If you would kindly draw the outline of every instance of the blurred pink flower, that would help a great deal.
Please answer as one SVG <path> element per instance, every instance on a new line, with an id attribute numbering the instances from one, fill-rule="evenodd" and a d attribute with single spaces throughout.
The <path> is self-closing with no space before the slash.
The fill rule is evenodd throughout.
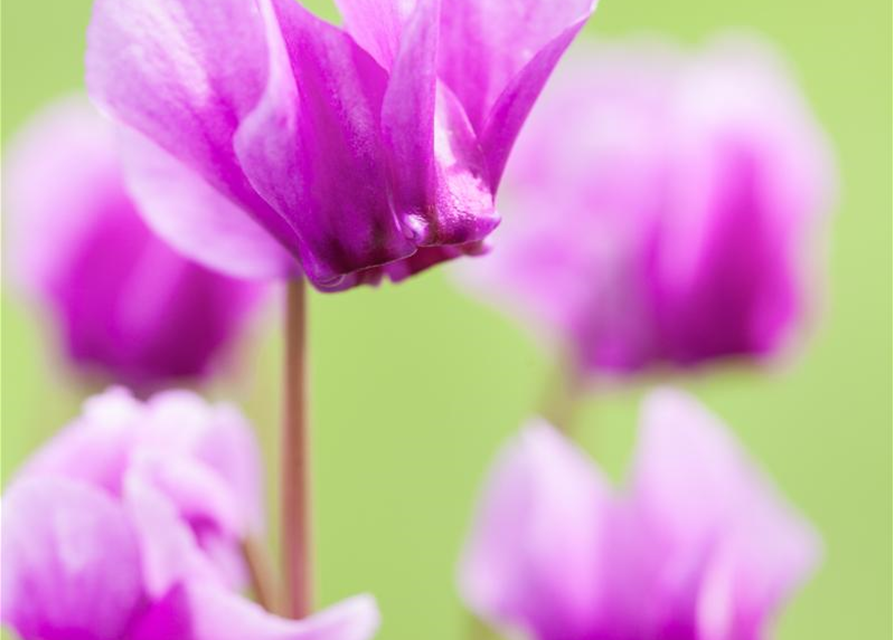
<path id="1" fill-rule="evenodd" d="M 378 280 L 385 274 L 396 281 L 453 256 L 482 251 L 482 242 L 498 222 L 493 200 L 509 151 L 527 114 L 552 69 L 594 9 L 594 0 L 483 2 L 475 0 L 339 0 L 345 29 L 324 22 L 291 0 L 96 0 L 88 37 L 87 84 L 94 99 L 128 128 L 132 184 L 148 222 L 172 243 L 199 260 L 230 273 L 255 277 L 274 277 L 304 272 L 317 288 L 332 290 Z"/>
<path id="2" fill-rule="evenodd" d="M 364 640 L 373 636 L 377 623 L 377 609 L 370 597 L 353 598 L 304 622 L 278 619 L 235 594 L 239 583 L 233 572 L 242 538 L 260 526 L 259 458 L 250 428 L 233 408 L 209 406 L 191 393 L 170 391 L 142 405 L 120 389 L 89 399 L 83 415 L 36 455 L 4 494 L 0 558 L 2 621 L 24 640 L 246 640 Z"/>
<path id="3" fill-rule="evenodd" d="M 122 501 L 136 486 L 140 495 L 151 492 L 163 498 L 199 545 L 211 559 L 222 580 L 235 586 L 241 586 L 241 543 L 251 534 L 260 534 L 263 521 L 261 467 L 260 453 L 251 427 L 236 409 L 228 405 L 209 405 L 193 393 L 182 391 L 168 391 L 156 395 L 145 403 L 134 399 L 125 389 L 112 389 L 87 401 L 82 414 L 36 453 L 21 470 L 20 477 L 60 477 L 84 482 Z"/>
<path id="4" fill-rule="evenodd" d="M 781 604 L 804 579 L 818 560 L 819 542 L 811 526 L 782 501 L 769 480 L 751 463 L 723 425 L 688 396 L 664 389 L 653 394 L 646 403 L 634 471 L 626 494 L 616 495 L 598 468 L 577 448 L 546 423 L 534 423 L 503 450 L 490 477 L 460 569 L 461 592 L 468 606 L 492 625 L 525 629 L 538 640 L 590 640 L 597 637 L 628 640 L 755 640 L 762 637 Z"/>
<path id="5" fill-rule="evenodd" d="M 496 236 L 492 255 L 464 266 L 467 285 L 489 301 L 498 300 L 551 337 L 559 337 L 581 371 L 625 373 L 661 364 L 689 366 L 728 356 L 764 357 L 780 350 L 803 315 L 808 301 L 806 260 L 836 187 L 828 143 L 778 55 L 760 41 L 726 36 L 695 56 L 652 41 L 585 49 L 572 56 L 542 99 L 518 145 L 506 176 L 506 205 L 511 213 Z"/>
<path id="6" fill-rule="evenodd" d="M 74 98 L 53 105 L 34 119 L 19 136 L 7 160 L 6 189 L 12 272 L 26 293 L 52 310 L 69 357 L 80 366 L 99 370 L 115 380 L 141 386 L 157 386 L 172 379 L 208 375 L 224 349 L 231 344 L 261 296 L 261 285 L 216 273 L 177 254 L 147 228 L 127 190 L 120 169 L 114 131 L 85 100 Z"/>

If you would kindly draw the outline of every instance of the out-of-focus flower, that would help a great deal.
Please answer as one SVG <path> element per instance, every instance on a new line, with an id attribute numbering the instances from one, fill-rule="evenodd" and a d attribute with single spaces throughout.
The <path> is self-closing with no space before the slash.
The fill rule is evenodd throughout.
<path id="1" fill-rule="evenodd" d="M 123 389 L 112 389 L 87 401 L 81 416 L 64 429 L 34 455 L 20 472 L 20 477 L 58 477 L 81 481 L 107 493 L 115 500 L 123 500 L 128 491 L 138 486 L 141 494 L 150 492 L 165 500 L 209 557 L 224 582 L 238 587 L 243 574 L 240 565 L 242 541 L 261 532 L 263 520 L 260 453 L 250 426 L 236 409 L 228 405 L 211 406 L 194 394 L 182 390 L 159 393 L 143 404 Z"/>
<path id="2" fill-rule="evenodd" d="M 113 390 L 88 401 L 83 415 L 35 456 L 4 495 L 0 557 L 2 622 L 16 631 L 23 640 L 245 640 L 366 640 L 377 628 L 377 609 L 369 597 L 353 598 L 305 622 L 279 620 L 236 594 L 233 572 L 240 540 L 260 525 L 258 454 L 250 429 L 233 408 L 208 406 L 191 393 L 169 392 L 141 405 L 122 390 Z"/>
<path id="3" fill-rule="evenodd" d="M 690 397 L 664 389 L 652 395 L 646 403 L 636 462 L 627 494 L 615 496 L 599 469 L 579 450 L 546 423 L 534 423 L 502 452 L 492 473 L 461 565 L 461 592 L 469 607 L 493 625 L 522 628 L 539 640 L 582 640 L 595 638 L 709 640 L 755 640 L 762 637 L 777 610 L 816 563 L 819 542 L 811 527 L 780 499 L 770 482 L 747 458 L 725 428 Z"/>
<path id="4" fill-rule="evenodd" d="M 215 273 L 175 252 L 144 224 L 125 186 L 118 157 L 113 127 L 104 121 L 84 99 L 73 98 L 54 105 L 36 117 L 19 136 L 5 166 L 6 211 L 10 232 L 9 250 L 13 275 L 26 293 L 52 310 L 70 358 L 78 365 L 103 372 L 117 381 L 151 387 L 175 379 L 207 375 L 246 321 L 262 294 L 259 284 Z"/>
<path id="5" fill-rule="evenodd" d="M 450 257 L 482 251 L 482 241 L 498 223 L 493 198 L 514 139 L 554 65 L 594 9 L 594 0 L 487 2 L 472 0 L 338 0 L 346 24 L 344 30 L 324 22 L 291 0 L 96 0 L 88 38 L 87 83 L 93 98 L 131 130 L 129 174 L 147 221 L 175 246 L 214 267 L 239 275 L 273 277 L 304 272 L 317 288 L 331 290 L 379 280 L 385 273 L 395 281 Z"/>
<path id="6" fill-rule="evenodd" d="M 656 41 L 602 46 L 572 56 L 540 103 L 519 142 L 505 180 L 510 216 L 496 237 L 494 253 L 467 266 L 467 285 L 488 300 L 500 301 L 552 337 L 560 337 L 582 372 L 630 373 L 656 365 L 692 366 L 726 356 L 762 357 L 777 353 L 803 315 L 808 300 L 806 268 L 815 233 L 836 189 L 827 141 L 778 55 L 760 41 L 726 35 L 693 56 Z"/>

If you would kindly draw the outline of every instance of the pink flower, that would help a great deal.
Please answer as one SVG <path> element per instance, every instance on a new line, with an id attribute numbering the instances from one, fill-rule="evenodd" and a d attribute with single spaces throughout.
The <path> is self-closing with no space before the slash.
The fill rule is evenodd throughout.
<path id="1" fill-rule="evenodd" d="M 820 543 L 811 527 L 778 496 L 770 481 L 754 466 L 720 422 L 688 396 L 665 389 L 653 394 L 646 403 L 636 460 L 627 490 L 619 496 L 588 457 L 546 423 L 533 423 L 502 451 L 492 472 L 460 568 L 461 593 L 469 607 L 493 625 L 525 629 L 539 640 L 590 640 L 597 637 L 624 640 L 755 640 L 764 636 L 774 614 L 816 563 Z"/>
<path id="2" fill-rule="evenodd" d="M 364 640 L 373 636 L 377 623 L 377 609 L 369 597 L 354 598 L 301 623 L 278 619 L 235 594 L 242 581 L 240 544 L 261 526 L 259 457 L 251 429 L 234 408 L 210 406 L 188 392 L 168 392 L 142 404 L 122 390 L 112 390 L 88 400 L 83 415 L 46 446 L 27 464 L 3 497 L 2 556 L 2 621 L 26 640 L 245 640 Z"/>
<path id="3" fill-rule="evenodd" d="M 265 278 L 303 272 L 319 288 L 331 290 L 379 280 L 385 273 L 395 281 L 450 257 L 482 251 L 482 242 L 498 223 L 493 198 L 513 141 L 554 65 L 594 9 L 594 0 L 483 2 L 475 0 L 339 0 L 346 28 L 331 26 L 291 0 L 96 0 L 88 38 L 87 83 L 93 98 L 130 129 L 129 174 L 146 220 L 174 245 L 207 264 L 233 274 Z"/>
<path id="4" fill-rule="evenodd" d="M 547 335 L 559 338 L 583 372 L 629 373 L 664 364 L 686 367 L 729 356 L 762 357 L 779 352 L 803 317 L 808 300 L 807 255 L 834 192 L 834 174 L 826 139 L 777 54 L 759 41 L 725 37 L 695 56 L 656 42 L 595 47 L 572 58 L 543 99 L 517 149 L 505 182 L 510 216 L 488 257 L 467 265 L 467 283 L 487 300 L 498 300 Z"/>
<path id="5" fill-rule="evenodd" d="M 207 375 L 220 360 L 221 352 L 230 346 L 261 298 L 260 285 L 218 274 L 177 254 L 145 226 L 125 185 L 120 169 L 113 129 L 83 100 L 74 98 L 55 104 L 36 117 L 19 136 L 7 161 L 7 211 L 10 224 L 12 269 L 19 285 L 31 298 L 50 309 L 69 357 L 80 367 L 102 372 L 114 380 L 145 387 L 158 386 L 173 379 Z"/>

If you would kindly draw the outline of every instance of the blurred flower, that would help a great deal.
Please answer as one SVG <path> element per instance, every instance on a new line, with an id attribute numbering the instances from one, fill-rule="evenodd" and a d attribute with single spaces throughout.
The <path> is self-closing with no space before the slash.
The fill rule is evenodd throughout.
<path id="1" fill-rule="evenodd" d="M 580 371 L 630 373 L 659 364 L 689 366 L 728 356 L 762 357 L 778 352 L 803 314 L 808 299 L 804 259 L 836 187 L 827 141 L 778 56 L 762 42 L 726 36 L 696 56 L 653 42 L 597 47 L 569 59 L 521 137 L 505 181 L 511 215 L 497 236 L 493 254 L 466 266 L 466 283 L 486 300 L 499 300 L 551 336 L 561 336 Z"/>
<path id="2" fill-rule="evenodd" d="M 292 0 L 96 0 L 88 37 L 87 82 L 92 96 L 128 128 L 131 181 L 149 223 L 172 243 L 203 262 L 230 273 L 255 277 L 287 276 L 302 270 L 318 289 L 341 289 L 388 276 L 396 281 L 455 255 L 480 252 L 483 240 L 498 223 L 493 200 L 511 146 L 533 102 L 559 58 L 594 9 L 594 0 L 487 2 L 472 0 L 338 0 L 346 25 L 344 30 L 322 21 Z"/>
<path id="3" fill-rule="evenodd" d="M 259 459 L 253 437 L 242 417 L 232 408 L 209 406 L 191 393 L 170 391 L 142 405 L 120 389 L 89 399 L 83 415 L 38 453 L 15 480 L 3 498 L 2 544 L 2 621 L 26 640 L 155 640 L 172 637 L 181 640 L 361 640 L 372 637 L 378 621 L 374 602 L 366 597 L 354 598 L 304 622 L 280 620 L 236 595 L 232 571 L 240 540 L 260 525 Z"/>
<path id="4" fill-rule="evenodd" d="M 59 477 L 82 481 L 121 501 L 137 487 L 138 495 L 155 494 L 175 510 L 176 516 L 189 530 L 223 581 L 239 587 L 241 582 L 241 542 L 251 534 L 260 534 L 263 520 L 260 453 L 250 426 L 235 408 L 227 405 L 212 406 L 188 391 L 170 391 L 158 394 L 144 404 L 122 389 L 112 389 L 87 401 L 82 415 L 37 452 L 20 473 L 20 477 Z"/>
<path id="5" fill-rule="evenodd" d="M 114 131 L 83 99 L 72 99 L 56 104 L 37 116 L 20 136 L 8 159 L 6 186 L 12 272 L 24 291 L 53 310 L 70 358 L 80 366 L 97 368 L 117 380 L 140 386 L 156 386 L 172 379 L 207 375 L 220 352 L 231 343 L 260 298 L 261 285 L 216 273 L 177 254 L 146 227 L 125 187 L 118 160 Z"/>
<path id="6" fill-rule="evenodd" d="M 818 539 L 808 524 L 780 499 L 770 482 L 751 463 L 723 425 L 688 396 L 665 389 L 652 395 L 646 404 L 634 472 L 627 495 L 615 496 L 597 466 L 545 422 L 532 424 L 502 452 L 491 475 L 461 567 L 461 592 L 469 607 L 492 624 L 523 628 L 539 640 L 580 640 L 592 638 L 738 640 L 761 638 L 772 616 L 818 560 Z"/>

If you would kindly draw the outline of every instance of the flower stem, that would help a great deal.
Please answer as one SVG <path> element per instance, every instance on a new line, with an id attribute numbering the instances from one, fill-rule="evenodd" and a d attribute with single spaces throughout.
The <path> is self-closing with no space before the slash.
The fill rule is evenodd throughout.
<path id="1" fill-rule="evenodd" d="M 256 538 L 250 537 L 243 541 L 242 548 L 244 560 L 249 574 L 251 589 L 256 602 L 266 610 L 272 612 L 276 611 L 274 580 L 268 558 L 264 549 Z"/>
<path id="2" fill-rule="evenodd" d="M 585 393 L 585 384 L 583 375 L 572 359 L 563 355 L 555 363 L 552 374 L 548 379 L 546 388 L 539 409 L 540 415 L 548 420 L 557 428 L 568 435 L 572 435 Z"/>
<path id="3" fill-rule="evenodd" d="M 281 540 L 285 583 L 284 587 L 286 614 L 295 619 L 306 617 L 313 609 L 313 587 L 310 450 L 310 440 L 308 412 L 308 382 L 306 285 L 303 279 L 295 279 L 287 284 L 285 331 L 284 416 L 282 433 Z"/>

